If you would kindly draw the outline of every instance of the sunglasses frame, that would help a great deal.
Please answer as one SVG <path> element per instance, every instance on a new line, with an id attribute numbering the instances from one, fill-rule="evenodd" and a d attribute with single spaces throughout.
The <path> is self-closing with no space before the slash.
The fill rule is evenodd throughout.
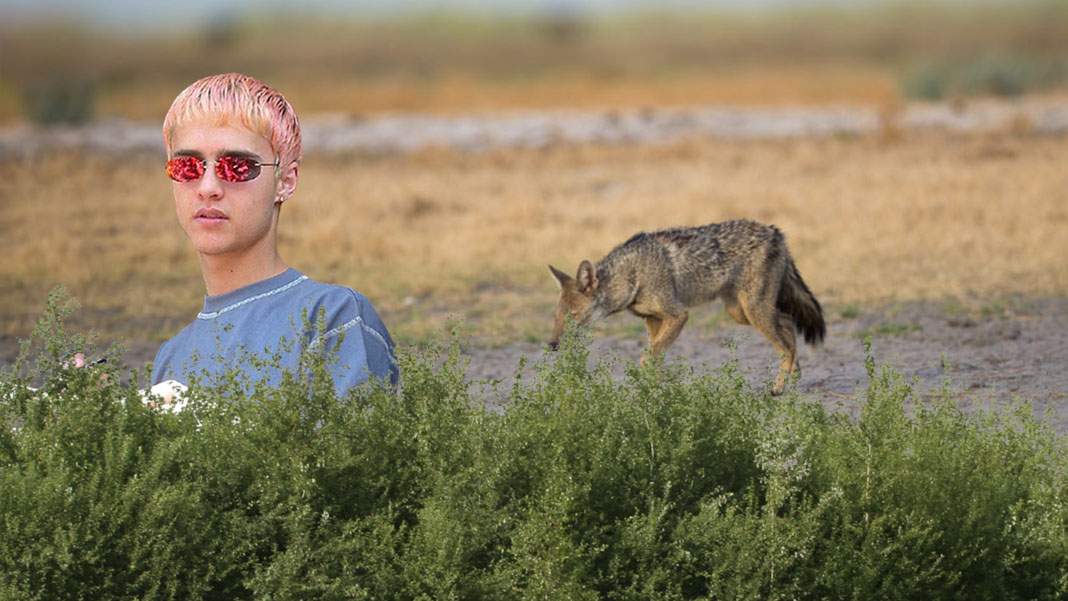
<path id="1" fill-rule="evenodd" d="M 207 173 L 207 169 L 209 162 L 213 165 L 216 177 L 221 181 L 229 183 L 246 183 L 254 180 L 259 177 L 262 172 L 262 167 L 267 166 L 280 167 L 280 158 L 272 163 L 264 163 L 248 157 L 235 154 L 226 154 L 214 159 L 207 159 L 187 154 L 183 154 L 169 158 L 166 163 L 166 171 L 169 178 L 178 183 L 185 183 L 197 181 Z M 234 180 L 228 179 L 220 170 L 221 161 L 226 158 L 248 160 L 256 170 L 254 174 L 246 179 Z M 201 172 L 197 177 L 188 179 L 176 179 L 171 173 L 171 166 L 172 162 L 181 159 L 193 159 L 201 164 Z"/>

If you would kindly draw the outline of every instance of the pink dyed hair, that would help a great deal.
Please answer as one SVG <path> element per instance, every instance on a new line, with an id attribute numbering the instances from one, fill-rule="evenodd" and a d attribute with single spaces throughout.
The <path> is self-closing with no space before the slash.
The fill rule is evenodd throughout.
<path id="1" fill-rule="evenodd" d="M 167 113 L 163 125 L 163 137 L 168 156 L 171 150 L 171 143 L 175 129 L 180 125 L 204 119 L 213 119 L 215 123 L 228 123 L 235 118 L 241 125 L 265 138 L 278 156 L 282 167 L 302 158 L 301 130 L 295 111 L 283 95 L 263 82 L 249 76 L 237 73 L 225 73 L 202 78 L 190 85 L 177 96 Z"/>

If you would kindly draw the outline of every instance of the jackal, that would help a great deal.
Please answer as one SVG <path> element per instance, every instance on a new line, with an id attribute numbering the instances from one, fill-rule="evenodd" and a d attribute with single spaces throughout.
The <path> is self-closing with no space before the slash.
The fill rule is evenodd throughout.
<path id="1" fill-rule="evenodd" d="M 549 347 L 555 351 L 568 318 L 581 325 L 626 309 L 645 320 L 651 356 L 661 353 L 677 338 L 688 318 L 687 308 L 721 298 L 729 315 L 739 323 L 755 326 L 783 356 L 772 393 L 781 394 L 790 375 L 801 372 L 797 360 L 795 326 L 809 344 L 818 344 L 825 338 L 826 328 L 820 304 L 804 282 L 789 253 L 782 233 L 774 226 L 744 219 L 700 226 L 638 233 L 617 247 L 595 265 L 583 259 L 574 278 L 549 265 L 549 269 L 559 285 L 560 297 Z"/>

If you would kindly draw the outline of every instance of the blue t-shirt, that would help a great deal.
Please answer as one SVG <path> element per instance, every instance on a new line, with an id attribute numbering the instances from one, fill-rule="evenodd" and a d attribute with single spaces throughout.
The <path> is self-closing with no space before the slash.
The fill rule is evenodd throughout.
<path id="1" fill-rule="evenodd" d="M 152 384 L 172 379 L 187 385 L 194 376 L 204 382 L 238 366 L 254 382 L 281 383 L 283 369 L 295 373 L 303 346 L 321 352 L 337 352 L 327 363 L 339 395 L 374 376 L 396 385 L 399 373 L 394 354 L 394 344 L 385 326 L 369 301 L 359 293 L 346 287 L 319 283 L 291 268 L 281 274 L 222 295 L 205 297 L 203 309 L 192 323 L 160 347 L 153 365 Z M 280 370 L 255 367 L 250 355 L 265 359 L 280 358 Z"/>

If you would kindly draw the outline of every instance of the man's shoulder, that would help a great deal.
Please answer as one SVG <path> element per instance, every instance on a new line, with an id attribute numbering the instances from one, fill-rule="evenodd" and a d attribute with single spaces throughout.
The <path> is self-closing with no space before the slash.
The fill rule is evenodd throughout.
<path id="1" fill-rule="evenodd" d="M 302 292 L 306 299 L 314 299 L 314 305 L 321 310 L 326 322 L 318 338 L 325 340 L 333 337 L 342 332 L 356 328 L 370 335 L 388 349 L 392 349 L 393 343 L 384 324 L 373 305 L 363 294 L 352 288 L 342 285 L 324 283 L 308 279 L 306 289 Z"/>
<path id="2" fill-rule="evenodd" d="M 360 357 L 360 367 L 352 372 L 360 382 L 366 378 L 366 369 L 372 375 L 385 379 L 395 385 L 399 377 L 394 343 L 384 323 L 369 299 L 353 288 L 338 284 L 325 283 L 310 279 L 305 281 L 301 291 L 304 306 L 317 306 L 316 330 L 308 348 L 336 348 L 349 360 Z"/>
<path id="3" fill-rule="evenodd" d="M 370 303 L 365 296 L 355 290 L 344 285 L 321 282 L 308 278 L 298 292 L 301 306 L 324 310 L 327 316 L 331 321 L 343 318 L 347 320 L 361 315 L 369 309 L 373 310 Z"/>
<path id="4" fill-rule="evenodd" d="M 299 292 L 304 296 L 308 296 L 328 299 L 340 302 L 347 302 L 363 297 L 358 292 L 344 285 L 323 282 L 309 278 L 304 283 Z"/>

